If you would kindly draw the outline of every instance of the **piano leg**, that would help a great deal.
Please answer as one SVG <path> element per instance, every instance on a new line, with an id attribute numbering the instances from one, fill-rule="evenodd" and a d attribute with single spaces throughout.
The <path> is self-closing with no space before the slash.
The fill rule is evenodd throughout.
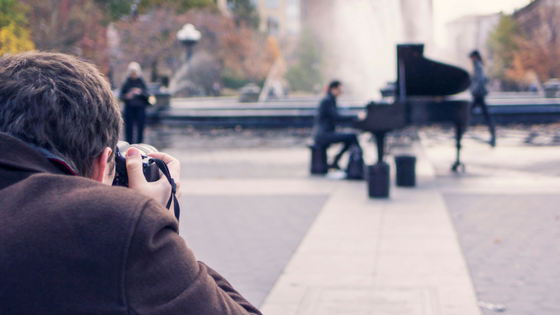
<path id="1" fill-rule="evenodd" d="M 458 122 L 455 123 L 456 140 L 457 156 L 456 161 L 452 166 L 451 170 L 454 172 L 458 172 L 458 171 L 460 167 L 463 173 L 465 170 L 465 166 L 464 164 L 460 162 L 460 151 L 462 147 L 461 142 L 463 134 L 466 128 L 463 128 L 462 124 Z"/>
<path id="2" fill-rule="evenodd" d="M 374 132 L 374 136 L 375 134 L 377 148 L 378 156 L 377 164 L 382 163 L 383 163 L 384 158 L 384 154 L 385 138 L 386 132 Z"/>

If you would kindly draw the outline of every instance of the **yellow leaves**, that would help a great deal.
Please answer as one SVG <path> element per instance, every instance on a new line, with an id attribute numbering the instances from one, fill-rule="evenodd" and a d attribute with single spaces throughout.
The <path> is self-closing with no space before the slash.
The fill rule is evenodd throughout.
<path id="1" fill-rule="evenodd" d="M 12 22 L 5 27 L 0 28 L 0 56 L 6 53 L 10 53 L 14 54 L 31 50 L 33 50 L 35 47 L 33 43 L 30 39 L 29 32 L 22 28 L 16 26 L 14 22 Z"/>
<path id="2" fill-rule="evenodd" d="M 275 37 L 271 36 L 268 36 L 265 46 L 265 53 L 269 59 L 273 62 L 281 56 L 281 50 L 279 45 Z"/>

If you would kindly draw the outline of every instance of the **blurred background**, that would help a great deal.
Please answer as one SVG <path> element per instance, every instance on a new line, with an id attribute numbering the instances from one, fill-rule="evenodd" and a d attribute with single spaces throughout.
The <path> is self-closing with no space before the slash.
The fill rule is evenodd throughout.
<path id="1" fill-rule="evenodd" d="M 127 63 L 135 61 L 142 65 L 146 81 L 158 84 L 174 97 L 238 96 L 242 87 L 247 94 L 259 94 L 260 100 L 289 95 L 307 95 L 322 92 L 324 84 L 331 78 L 338 78 L 347 84 L 349 94 L 363 101 L 381 98 L 379 90 L 395 79 L 395 43 L 421 42 L 426 44 L 426 56 L 469 69 L 468 53 L 473 49 L 479 49 L 487 62 L 492 91 L 544 91 L 549 80 L 560 76 L 559 39 L 560 10 L 555 0 L 495 0 L 491 1 L 441 0 L 223 0 L 0 0 L 0 54 L 36 49 L 74 54 L 97 65 L 117 90 L 125 79 Z M 186 24 L 193 24 L 196 39 L 178 38 L 178 32 Z"/>

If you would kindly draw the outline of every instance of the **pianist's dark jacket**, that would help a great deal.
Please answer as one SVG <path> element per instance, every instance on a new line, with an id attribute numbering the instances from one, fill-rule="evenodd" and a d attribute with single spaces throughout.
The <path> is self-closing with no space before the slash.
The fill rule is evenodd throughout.
<path id="1" fill-rule="evenodd" d="M 317 113 L 315 117 L 314 125 L 313 134 L 315 141 L 316 141 L 326 134 L 335 132 L 336 124 L 338 122 L 351 121 L 355 118 L 351 116 L 344 116 L 339 114 L 338 111 L 336 98 L 328 92 L 327 94 L 320 103 Z"/>

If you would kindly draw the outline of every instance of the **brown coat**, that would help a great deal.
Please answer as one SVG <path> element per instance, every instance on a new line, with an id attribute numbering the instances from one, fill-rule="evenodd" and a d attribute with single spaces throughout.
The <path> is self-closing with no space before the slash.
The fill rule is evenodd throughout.
<path id="1" fill-rule="evenodd" d="M 126 188 L 106 186 L 89 179 L 65 174 L 40 153 L 16 138 L 0 133 L 0 314 L 212 314 L 262 314 L 238 293 L 217 273 L 202 263 L 198 262 L 177 232 L 178 224 L 172 213 L 152 200 Z"/>

